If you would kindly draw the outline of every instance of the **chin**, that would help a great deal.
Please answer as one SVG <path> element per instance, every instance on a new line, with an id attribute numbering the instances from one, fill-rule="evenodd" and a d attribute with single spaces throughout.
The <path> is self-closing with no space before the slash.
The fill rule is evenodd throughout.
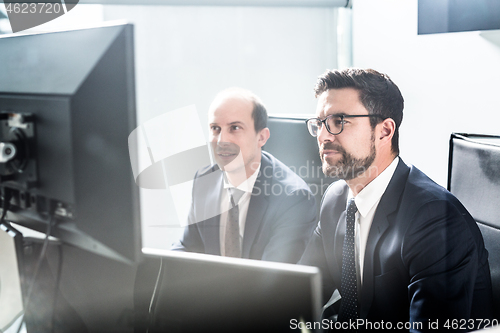
<path id="1" fill-rule="evenodd" d="M 224 164 L 218 163 L 218 164 L 221 169 L 222 170 L 228 173 L 233 173 L 244 172 L 245 170 L 245 169 L 244 165 L 235 165 L 230 163 L 226 163 Z"/>
<path id="2" fill-rule="evenodd" d="M 339 166 L 338 165 L 334 165 L 329 163 L 323 162 L 322 166 L 322 170 L 325 176 L 334 178 L 345 179 L 342 177 L 342 173 Z"/>
<path id="3" fill-rule="evenodd" d="M 227 167 L 223 170 L 226 172 L 232 174 L 245 174 L 246 176 L 246 171 L 244 167 L 234 168 L 227 168 Z"/>

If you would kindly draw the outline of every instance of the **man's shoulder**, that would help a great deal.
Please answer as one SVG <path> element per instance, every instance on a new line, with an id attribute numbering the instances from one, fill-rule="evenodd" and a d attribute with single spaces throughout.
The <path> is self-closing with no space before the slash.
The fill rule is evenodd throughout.
<path id="1" fill-rule="evenodd" d="M 197 171 L 194 178 L 197 178 L 205 176 L 209 174 L 220 170 L 217 164 L 212 164 L 214 165 L 209 165 L 201 168 Z"/>
<path id="2" fill-rule="evenodd" d="M 194 193 L 202 194 L 208 191 L 213 191 L 214 187 L 219 185 L 217 184 L 222 184 L 223 177 L 221 169 L 219 168 L 217 164 L 209 165 L 210 166 L 203 167 L 196 172 L 193 179 L 193 189 Z"/>
<path id="3" fill-rule="evenodd" d="M 400 213 L 410 219 L 416 216 L 421 216 L 422 212 L 426 212 L 423 216 L 432 215 L 441 215 L 446 213 L 450 215 L 454 212 L 459 212 L 459 215 L 468 215 L 467 211 L 457 198 L 445 188 L 435 182 L 423 172 L 411 164 L 404 190 L 401 196 L 399 208 Z"/>
<path id="4" fill-rule="evenodd" d="M 326 190 L 322 198 L 321 203 L 321 207 L 330 207 L 339 205 L 345 207 L 346 202 L 348 194 L 349 188 L 344 180 L 337 180 L 330 184 Z"/>
<path id="5" fill-rule="evenodd" d="M 401 198 L 404 205 L 410 203 L 417 205 L 430 201 L 439 200 L 451 200 L 455 197 L 441 186 L 436 183 L 429 177 L 415 166 L 406 164 L 401 159 L 399 164 L 391 179 L 391 180 L 384 194 L 391 202 L 397 201 Z M 326 190 L 322 200 L 323 204 L 332 204 L 339 200 L 346 202 L 349 189 L 345 181 L 339 180 L 332 183 Z"/>
<path id="6" fill-rule="evenodd" d="M 410 164 L 410 170 L 408 176 L 407 183 L 405 191 L 415 197 L 421 197 L 423 201 L 442 200 L 448 200 L 455 197 L 443 187 L 435 182 L 428 176 L 418 168 Z"/>
<path id="7" fill-rule="evenodd" d="M 293 170 L 271 154 L 265 151 L 262 151 L 261 169 L 260 172 L 261 177 L 271 180 L 273 184 L 280 184 L 286 187 L 286 191 L 290 191 L 303 190 L 310 191 L 310 190 L 306 182 L 293 171 Z"/>

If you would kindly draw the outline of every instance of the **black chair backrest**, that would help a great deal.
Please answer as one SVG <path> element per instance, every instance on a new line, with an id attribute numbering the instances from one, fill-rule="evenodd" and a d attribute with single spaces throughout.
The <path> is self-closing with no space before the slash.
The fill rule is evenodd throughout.
<path id="1" fill-rule="evenodd" d="M 322 195 L 331 183 L 337 179 L 327 177 L 323 174 L 321 166 L 322 166 L 318 148 L 317 139 L 311 136 L 306 127 L 305 121 L 308 117 L 293 116 L 295 117 L 269 116 L 268 125 L 271 135 L 263 149 L 269 152 L 294 171 L 308 184 L 316 199 L 316 203 L 319 211 Z"/>
<path id="2" fill-rule="evenodd" d="M 492 281 L 494 304 L 494 312 L 495 318 L 500 319 L 500 191 L 500 136 L 469 134 L 462 134 L 452 133 L 450 141 L 450 150 L 448 174 L 448 190 L 459 199 L 475 219 L 483 235 L 485 246 L 489 253 L 489 261 Z"/>

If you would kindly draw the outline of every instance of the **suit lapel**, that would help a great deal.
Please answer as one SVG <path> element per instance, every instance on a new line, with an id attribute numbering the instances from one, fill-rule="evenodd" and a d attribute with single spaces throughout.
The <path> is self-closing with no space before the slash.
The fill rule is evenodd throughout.
<path id="1" fill-rule="evenodd" d="M 333 275 L 338 274 L 339 281 L 340 283 L 340 273 L 342 265 L 342 258 L 343 242 L 345 237 L 346 227 L 346 210 L 347 198 L 349 191 L 347 184 L 346 183 L 344 189 L 342 192 L 343 194 L 334 202 L 336 203 L 332 210 L 333 214 L 332 216 L 338 216 L 336 227 L 333 248 L 336 250 L 332 253 L 339 253 L 334 258 L 336 266 L 331 267 L 339 267 L 335 272 L 331 272 Z"/>
<path id="2" fill-rule="evenodd" d="M 360 297 L 362 305 L 360 311 L 361 318 L 366 318 L 373 299 L 374 285 L 373 263 L 374 261 L 374 251 L 378 242 L 389 226 L 389 222 L 387 218 L 387 213 L 382 211 L 379 206 L 375 215 L 369 234 L 364 258 L 363 273 L 363 282 Z"/>
<path id="3" fill-rule="evenodd" d="M 255 183 L 249 205 L 247 216 L 245 223 L 245 228 L 243 236 L 242 258 L 249 258 L 252 245 L 263 223 L 264 218 L 268 205 L 268 195 L 266 195 L 266 189 L 268 192 L 272 185 L 272 177 L 274 173 L 274 168 L 269 175 L 269 171 L 263 172 L 263 170 L 270 170 L 267 168 L 272 168 L 270 160 L 263 154 L 262 155 L 260 171 Z"/>
<path id="4" fill-rule="evenodd" d="M 360 311 L 361 318 L 366 318 L 372 303 L 374 290 L 374 260 L 375 250 L 379 241 L 382 236 L 390 226 L 392 221 L 390 220 L 389 215 L 396 211 L 399 205 L 399 201 L 405 186 L 409 171 L 409 167 L 400 158 L 398 165 L 390 182 L 378 205 L 369 233 L 366 246 L 363 269 L 363 284 L 360 296 L 362 306 Z"/>

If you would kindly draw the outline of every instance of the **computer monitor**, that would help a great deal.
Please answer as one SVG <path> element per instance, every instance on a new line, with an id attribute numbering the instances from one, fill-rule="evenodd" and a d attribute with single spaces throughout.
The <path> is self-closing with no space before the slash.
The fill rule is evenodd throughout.
<path id="1" fill-rule="evenodd" d="M 49 224 L 53 224 L 50 234 L 65 243 L 126 263 L 135 263 L 140 255 L 139 193 L 133 177 L 129 155 L 128 136 L 136 127 L 133 26 L 129 24 L 110 24 L 97 27 L 67 31 L 25 35 L 0 36 L 0 187 L 3 199 L 10 202 L 6 219 L 40 232 L 47 232 Z"/>
<path id="2" fill-rule="evenodd" d="M 158 283 L 151 297 L 151 311 L 149 332 L 284 332 L 319 323 L 321 304 L 321 279 L 319 270 L 315 267 L 224 257 L 193 253 L 184 253 L 161 250 L 144 249 L 146 254 L 154 255 L 161 260 L 158 272 Z"/>

